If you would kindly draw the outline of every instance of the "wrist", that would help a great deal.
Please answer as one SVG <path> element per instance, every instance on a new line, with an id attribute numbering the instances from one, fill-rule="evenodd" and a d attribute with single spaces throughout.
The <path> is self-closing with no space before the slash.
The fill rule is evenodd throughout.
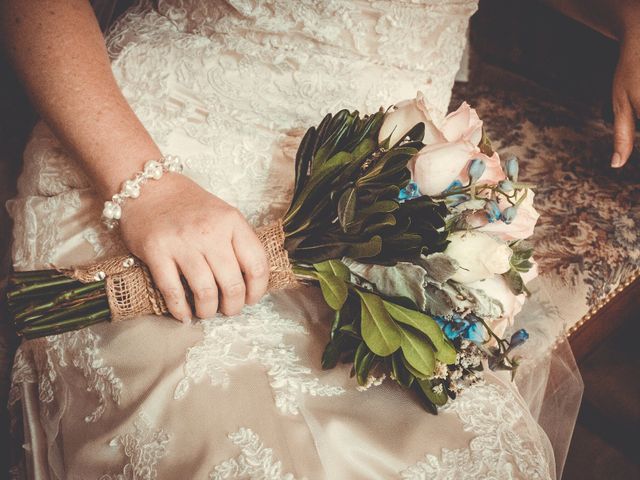
<path id="1" fill-rule="evenodd" d="M 105 201 L 102 213 L 102 219 L 106 226 L 111 229 L 117 225 L 122 216 L 124 206 L 145 194 L 144 190 L 149 189 L 147 184 L 162 180 L 168 174 L 181 173 L 183 166 L 182 161 L 176 156 L 169 155 L 145 162 L 143 169 L 130 178 L 123 181 L 115 194 L 113 194 L 109 200 Z"/>

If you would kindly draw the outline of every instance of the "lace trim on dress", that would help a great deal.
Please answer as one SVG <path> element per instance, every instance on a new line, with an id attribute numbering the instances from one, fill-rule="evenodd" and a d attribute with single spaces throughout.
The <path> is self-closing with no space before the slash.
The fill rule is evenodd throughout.
<path id="1" fill-rule="evenodd" d="M 150 420 L 142 411 L 134 422 L 134 432 L 126 433 L 115 438 L 108 444 L 112 447 L 121 447 L 128 461 L 123 468 L 122 473 L 110 475 L 103 475 L 99 480 L 154 480 L 159 477 L 156 469 L 157 463 L 167 454 L 167 446 L 171 437 L 161 429 L 153 430 Z"/>
<path id="2" fill-rule="evenodd" d="M 249 428 L 242 428 L 237 431 L 229 435 L 230 440 L 236 445 L 241 448 L 241 453 L 237 457 L 229 459 L 216 466 L 209 476 L 209 480 L 223 480 L 241 478 L 241 479 L 262 480 L 296 480 L 292 474 L 282 474 L 282 462 L 276 460 L 273 452 L 270 448 L 266 448 L 261 441 L 258 435 Z"/>
<path id="3" fill-rule="evenodd" d="M 99 336 L 90 329 L 85 329 L 26 342 L 21 345 L 16 355 L 16 363 L 14 367 L 10 399 L 10 405 L 20 400 L 20 383 L 39 383 L 39 399 L 43 404 L 44 412 L 49 413 L 49 406 L 55 399 L 55 383 L 59 373 L 58 369 L 67 368 L 70 364 L 81 372 L 87 383 L 86 390 L 98 394 L 98 404 L 97 408 L 83 419 L 88 423 L 97 421 L 104 413 L 109 400 L 118 405 L 123 387 L 121 379 L 115 375 L 113 368 L 105 365 L 98 348 Z M 33 355 L 33 362 L 27 358 L 27 354 Z"/>
<path id="4" fill-rule="evenodd" d="M 204 337 L 201 343 L 189 349 L 184 366 L 184 378 L 178 383 L 173 396 L 178 400 L 186 395 L 192 383 L 198 382 L 207 375 L 212 386 L 228 387 L 230 382 L 229 369 L 251 362 L 257 362 L 263 365 L 267 370 L 276 406 L 284 414 L 298 414 L 299 396 L 305 394 L 316 396 L 334 396 L 344 394 L 344 388 L 322 384 L 319 379 L 312 376 L 310 368 L 302 366 L 293 346 L 284 344 L 284 335 L 307 334 L 303 326 L 278 314 L 270 301 L 266 300 L 260 304 L 245 308 L 241 314 L 233 317 L 217 317 L 202 321 Z"/>
<path id="5" fill-rule="evenodd" d="M 525 438 L 518 435 L 518 431 L 531 432 L 531 427 L 527 428 L 524 408 L 511 391 L 493 384 L 479 384 L 468 389 L 455 400 L 443 407 L 441 411 L 455 412 L 462 421 L 464 430 L 475 435 L 467 448 L 453 450 L 443 449 L 439 458 L 433 455 L 426 455 L 425 459 L 401 472 L 402 480 L 475 480 L 481 478 L 497 480 L 511 480 L 515 478 L 530 480 L 545 480 L 550 478 L 550 467 L 546 456 L 541 447 L 541 436 L 538 431 Z"/>

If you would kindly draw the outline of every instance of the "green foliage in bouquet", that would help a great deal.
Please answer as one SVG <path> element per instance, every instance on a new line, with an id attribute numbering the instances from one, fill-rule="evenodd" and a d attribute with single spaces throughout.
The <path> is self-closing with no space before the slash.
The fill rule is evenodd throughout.
<path id="1" fill-rule="evenodd" d="M 446 246 L 446 234 L 443 230 L 447 208 L 425 196 L 410 202 L 403 203 L 398 200 L 399 192 L 408 185 L 411 179 L 407 164 L 423 145 L 424 124 L 420 123 L 409 132 L 404 143 L 389 147 L 388 140 L 379 145 L 377 139 L 384 116 L 383 111 L 361 119 L 357 111 L 351 113 L 344 109 L 335 115 L 328 114 L 317 128 L 312 127 L 306 133 L 297 152 L 295 188 L 291 205 L 283 220 L 286 239 L 285 246 L 293 263 L 314 263 L 346 256 L 362 262 L 389 265 L 397 262 L 414 260 L 422 254 L 443 250 Z"/>
<path id="2" fill-rule="evenodd" d="M 340 361 L 353 363 L 352 372 L 360 385 L 366 385 L 372 373 L 388 374 L 403 387 L 414 389 L 429 411 L 435 412 L 451 396 L 443 385 L 447 376 L 434 376 L 436 370 L 456 362 L 457 348 L 445 335 L 435 320 L 423 312 L 409 299 L 387 297 L 377 290 L 375 285 L 354 274 L 341 260 L 346 257 L 361 263 L 391 266 L 399 262 L 419 263 L 423 255 L 443 251 L 447 245 L 445 223 L 448 210 L 444 202 L 435 202 L 426 195 L 406 202 L 399 200 L 399 194 L 411 181 L 407 164 L 423 146 L 424 124 L 419 122 L 396 145 L 389 145 L 389 140 L 378 143 L 378 135 L 385 115 L 383 111 L 361 117 L 358 112 L 343 110 L 334 115 L 328 114 L 317 127 L 310 128 L 303 137 L 295 160 L 295 188 L 290 207 L 282 221 L 285 237 L 285 247 L 297 278 L 302 281 L 318 283 L 328 306 L 335 311 L 330 338 L 322 358 L 323 368 L 334 368 Z M 11 277 L 8 301 L 16 329 L 28 339 L 73 330 L 111 319 L 104 278 L 96 278 L 96 282 L 82 283 L 55 270 L 32 272 L 18 272 Z"/>

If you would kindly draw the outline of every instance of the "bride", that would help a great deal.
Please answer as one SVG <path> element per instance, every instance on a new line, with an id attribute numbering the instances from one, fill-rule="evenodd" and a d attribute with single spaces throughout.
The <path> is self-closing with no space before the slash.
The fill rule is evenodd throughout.
<path id="1" fill-rule="evenodd" d="M 464 47 L 468 20 L 477 7 L 476 0 L 301 0 L 176 0 L 142 1 L 120 18 L 104 41 L 87 0 L 39 2 L 20 0 L 3 7 L 12 58 L 45 122 L 37 125 L 26 150 L 18 197 L 8 205 L 15 222 L 13 261 L 18 270 L 80 265 L 129 251 L 148 264 L 174 318 L 147 316 L 23 343 L 16 354 L 10 403 L 25 458 L 12 473 L 38 479 L 200 479 L 404 479 L 556 478 L 552 447 L 508 377 L 487 372 L 486 382 L 471 387 L 435 417 L 424 412 L 414 399 L 387 381 L 360 392 L 349 376 L 349 365 L 323 372 L 318 362 L 327 337 L 329 313 L 312 287 L 265 295 L 269 264 L 253 229 L 279 217 L 286 208 L 293 181 L 292 160 L 301 130 L 318 123 L 326 113 L 345 108 L 369 113 L 422 91 L 440 119 L 445 113 Z M 100 221 L 103 203 L 150 160 L 158 160 L 173 154 L 184 160 L 184 174 L 171 173 L 144 185 L 139 196 L 124 203 L 118 229 L 108 231 Z M 180 274 L 194 293 L 194 311 L 187 302 Z"/>

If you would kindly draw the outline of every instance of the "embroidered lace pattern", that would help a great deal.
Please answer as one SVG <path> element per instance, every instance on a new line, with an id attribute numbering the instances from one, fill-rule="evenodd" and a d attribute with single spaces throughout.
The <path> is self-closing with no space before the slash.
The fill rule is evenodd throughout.
<path id="1" fill-rule="evenodd" d="M 440 458 L 428 454 L 425 459 L 401 472 L 402 480 L 474 480 L 480 478 L 500 480 L 510 480 L 516 478 L 531 480 L 543 480 L 549 478 L 549 466 L 547 458 L 540 446 L 540 434 L 531 432 L 532 427 L 525 424 L 524 408 L 510 390 L 491 384 L 480 384 L 468 389 L 454 401 L 446 405 L 442 410 L 457 414 L 463 423 L 464 430 L 475 435 L 468 448 L 452 450 L 443 449 Z M 518 432 L 530 432 L 527 437 L 523 438 Z"/>
<path id="2" fill-rule="evenodd" d="M 215 467 L 208 479 L 213 480 L 240 479 L 265 480 L 296 480 L 292 474 L 282 474 L 283 468 L 281 462 L 276 460 L 273 452 L 270 448 L 266 448 L 261 441 L 258 435 L 249 428 L 241 428 L 236 432 L 229 435 L 230 440 L 236 445 L 241 448 L 241 453 L 237 457 L 227 460 Z"/>
<path id="3" fill-rule="evenodd" d="M 120 447 L 128 460 L 123 469 L 122 473 L 110 475 L 103 475 L 99 480 L 154 480 L 158 478 L 156 467 L 158 463 L 167 453 L 167 446 L 170 441 L 170 436 L 161 429 L 154 430 L 150 420 L 142 411 L 134 422 L 133 431 L 116 437 L 110 442 L 110 446 L 114 448 Z"/>
<path id="4" fill-rule="evenodd" d="M 112 367 L 105 365 L 98 348 L 99 336 L 89 328 L 24 343 L 18 350 L 13 371 L 10 405 L 20 400 L 20 383 L 38 383 L 39 398 L 44 412 L 48 414 L 56 392 L 54 384 L 59 374 L 59 370 L 71 366 L 81 373 L 86 382 L 86 391 L 97 394 L 97 406 L 94 411 L 85 416 L 85 422 L 95 422 L 104 414 L 108 400 L 118 404 L 123 386 L 121 380 L 115 375 Z"/>
<path id="5" fill-rule="evenodd" d="M 246 307 L 241 314 L 233 317 L 218 317 L 203 321 L 204 337 L 201 343 L 189 349 L 184 367 L 184 377 L 175 388 L 174 399 L 180 399 L 186 395 L 191 385 L 207 376 L 212 385 L 226 387 L 230 385 L 229 369 L 251 362 L 258 362 L 267 370 L 276 406 L 283 414 L 298 414 L 299 395 L 304 394 L 315 396 L 335 396 L 344 393 L 344 388 L 322 384 L 319 379 L 312 376 L 311 369 L 302 366 L 293 346 L 284 344 L 285 335 L 306 334 L 305 329 L 298 323 L 284 318 L 277 313 L 270 302 L 266 300 L 256 306 Z"/>

